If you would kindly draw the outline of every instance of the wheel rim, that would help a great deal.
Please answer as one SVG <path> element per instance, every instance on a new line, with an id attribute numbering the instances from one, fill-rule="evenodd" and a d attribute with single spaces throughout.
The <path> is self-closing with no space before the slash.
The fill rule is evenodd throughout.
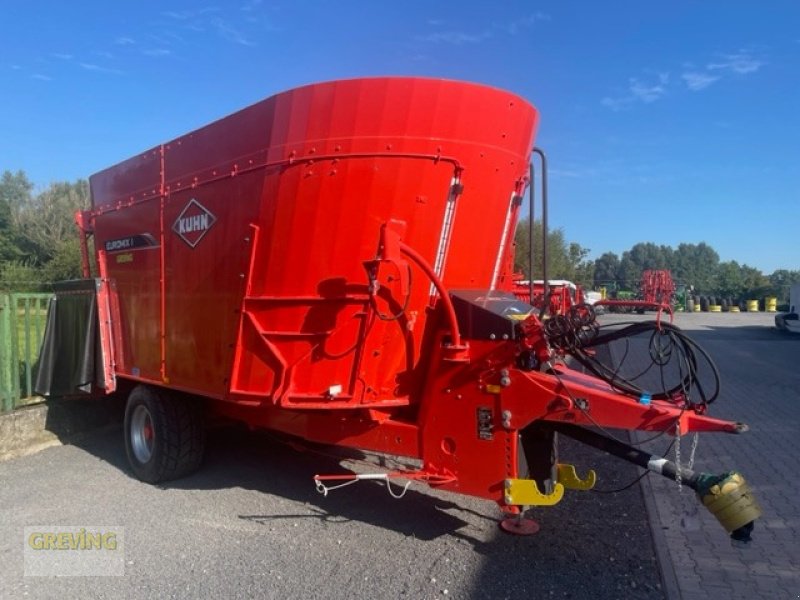
<path id="1" fill-rule="evenodd" d="M 130 426 L 131 447 L 134 455 L 138 462 L 145 464 L 152 458 L 154 443 L 154 431 L 152 419 L 150 413 L 145 406 L 139 405 L 135 409 L 131 419 Z"/>

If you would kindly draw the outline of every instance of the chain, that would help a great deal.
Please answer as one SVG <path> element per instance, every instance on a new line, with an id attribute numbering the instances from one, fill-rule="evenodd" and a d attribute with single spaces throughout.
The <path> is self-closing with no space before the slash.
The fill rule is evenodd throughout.
<path id="1" fill-rule="evenodd" d="M 699 435 L 696 431 L 693 436 L 688 465 L 688 469 L 692 469 L 694 464 L 696 451 L 697 449 L 699 439 Z"/>
<path id="2" fill-rule="evenodd" d="M 682 494 L 681 499 L 683 508 L 680 523 L 683 529 L 689 531 L 697 531 L 700 527 L 700 522 L 698 516 L 698 503 Z M 687 467 L 690 471 L 693 467 L 699 438 L 699 434 L 694 431 Z M 678 445 L 680 442 L 680 438 L 678 438 Z"/>
<path id="3" fill-rule="evenodd" d="M 676 421 L 675 430 L 675 446 L 676 482 L 678 486 L 681 509 L 680 525 L 683 529 L 692 531 L 699 529 L 700 525 L 697 517 L 698 509 L 698 505 L 685 495 L 683 495 L 681 455 L 681 432 L 680 423 Z M 693 436 L 687 468 L 691 470 L 694 464 L 699 435 L 696 431 Z"/>

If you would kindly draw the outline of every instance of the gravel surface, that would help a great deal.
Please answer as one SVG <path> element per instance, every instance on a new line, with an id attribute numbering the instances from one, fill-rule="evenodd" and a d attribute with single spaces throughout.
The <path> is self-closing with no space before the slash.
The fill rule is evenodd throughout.
<path id="1" fill-rule="evenodd" d="M 146 597 L 388 598 L 663 598 L 650 534 L 639 485 L 619 494 L 568 491 L 560 505 L 534 511 L 542 531 L 533 537 L 516 537 L 498 531 L 499 509 L 491 503 L 412 486 L 403 500 L 392 500 L 379 482 L 363 482 L 322 497 L 313 489 L 313 474 L 340 472 L 340 460 L 314 453 L 299 452 L 266 436 L 232 430 L 213 433 L 205 467 L 196 475 L 163 487 L 149 486 L 131 478 L 125 460 L 119 429 L 87 437 L 80 445 L 51 448 L 38 454 L 0 464 L 0 597 Z M 23 577 L 23 527 L 34 525 L 113 525 L 125 527 L 125 577 Z M 600 488 L 620 487 L 635 478 L 637 469 L 571 443 L 562 442 L 562 460 L 597 468 Z"/>

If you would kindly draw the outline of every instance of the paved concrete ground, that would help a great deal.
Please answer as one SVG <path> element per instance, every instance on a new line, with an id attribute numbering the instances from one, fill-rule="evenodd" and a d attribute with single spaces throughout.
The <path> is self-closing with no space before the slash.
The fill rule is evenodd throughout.
<path id="1" fill-rule="evenodd" d="M 543 530 L 534 537 L 516 537 L 501 533 L 497 526 L 498 510 L 493 504 L 415 487 L 401 500 L 392 500 L 379 482 L 366 482 L 337 491 L 324 498 L 313 490 L 312 474 L 342 472 L 337 460 L 316 454 L 301 453 L 267 437 L 233 431 L 214 434 L 205 467 L 196 475 L 163 487 L 146 486 L 129 475 L 118 431 L 104 431 L 75 445 L 50 448 L 38 454 L 0 463 L 0 598 L 146 597 L 161 598 L 217 597 L 222 598 L 516 598 L 637 599 L 664 598 L 640 490 L 635 488 L 618 495 L 569 494 L 558 506 L 536 512 Z M 32 525 L 123 526 L 125 537 L 125 577 L 23 577 L 23 527 Z M 564 451 L 579 464 L 598 464 L 602 486 L 619 487 L 635 478 L 636 470 L 575 446 Z"/>
<path id="2" fill-rule="evenodd" d="M 656 554 L 661 558 L 669 598 L 795 598 L 800 592 L 797 460 L 792 453 L 797 439 L 800 404 L 800 340 L 770 329 L 770 315 L 678 315 L 676 321 L 714 354 L 724 375 L 724 395 L 714 407 L 714 415 L 750 422 L 751 432 L 743 436 L 707 435 L 700 442 L 696 467 L 715 472 L 732 468 L 740 469 L 754 486 L 765 511 L 749 550 L 732 548 L 724 531 L 701 509 L 697 528 L 683 528 L 680 518 L 695 505 L 688 491 L 679 496 L 674 484 L 651 475 L 647 483 L 655 545 L 639 485 L 617 495 L 572 492 L 556 507 L 535 511 L 543 530 L 535 537 L 519 538 L 500 534 L 496 528 L 497 509 L 491 504 L 414 487 L 402 501 L 391 500 L 380 483 L 364 483 L 321 497 L 312 489 L 312 474 L 339 471 L 338 459 L 295 451 L 264 436 L 223 431 L 213 436 L 207 463 L 199 474 L 160 488 L 142 484 L 129 476 L 118 430 L 100 432 L 78 442 L 0 464 L 0 598 L 120 597 L 413 598 L 664 598 Z M 125 527 L 125 577 L 46 579 L 23 576 L 23 527 L 32 525 L 113 525 Z M 617 488 L 636 478 L 635 468 L 566 443 L 561 456 L 578 464 L 597 466 L 603 488 Z"/>
<path id="3" fill-rule="evenodd" d="M 696 314 L 678 314 L 674 321 L 713 356 L 722 375 L 722 395 L 710 410 L 712 416 L 748 423 L 751 430 L 743 435 L 707 434 L 699 438 L 695 469 L 714 473 L 734 469 L 741 472 L 753 488 L 764 511 L 764 517 L 757 523 L 753 543 L 745 549 L 733 547 L 724 531 L 704 508 L 697 510 L 691 490 L 676 494 L 676 483 L 650 475 L 648 483 L 654 495 L 654 509 L 651 519 L 669 584 L 670 597 L 686 600 L 713 598 L 800 598 L 800 471 L 797 450 L 800 439 L 800 336 L 778 331 L 773 326 L 773 315 L 764 313 Z M 681 446 L 684 463 L 691 448 L 691 441 L 687 436 Z M 622 320 L 618 314 L 602 317 L 603 322 Z"/>

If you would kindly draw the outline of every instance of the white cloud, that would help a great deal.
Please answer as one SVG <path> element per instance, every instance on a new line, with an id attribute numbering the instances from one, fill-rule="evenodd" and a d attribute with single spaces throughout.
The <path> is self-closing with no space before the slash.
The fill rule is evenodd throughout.
<path id="1" fill-rule="evenodd" d="M 443 31 L 429 34 L 422 37 L 424 41 L 435 43 L 445 43 L 455 45 L 472 44 L 481 42 L 492 37 L 491 31 L 487 31 L 476 33 L 469 33 L 461 31 Z"/>
<path id="2" fill-rule="evenodd" d="M 737 52 L 726 54 L 720 54 L 717 61 L 707 63 L 704 68 L 692 62 L 684 62 L 681 78 L 689 91 L 701 91 L 721 80 L 736 75 L 745 75 L 757 72 L 768 63 L 763 58 L 755 56 L 753 50 L 741 49 Z M 669 89 L 669 73 L 658 73 L 658 82 L 650 82 L 630 77 L 627 91 L 616 96 L 606 96 L 601 99 L 601 104 L 610 109 L 616 111 L 631 107 L 634 103 L 639 102 L 647 104 L 655 102 L 667 94 Z"/>
<path id="3" fill-rule="evenodd" d="M 626 92 L 615 97 L 608 96 L 601 99 L 601 104 L 614 111 L 619 111 L 628 108 L 638 101 L 647 104 L 653 103 L 658 100 L 666 94 L 669 81 L 669 73 L 659 73 L 656 82 L 646 83 L 636 78 L 629 78 L 628 88 Z"/>
<path id="4" fill-rule="evenodd" d="M 9 67 L 13 70 L 22 70 L 22 66 L 17 64 L 13 64 Z"/>
<path id="5" fill-rule="evenodd" d="M 255 10 L 260 5 L 261 5 L 263 0 L 248 0 L 245 4 L 241 6 L 241 10 L 245 12 L 249 12 Z"/>
<path id="6" fill-rule="evenodd" d="M 120 36 L 115 39 L 115 44 L 120 45 L 132 45 L 136 43 L 134 39 L 126 36 Z"/>
<path id="7" fill-rule="evenodd" d="M 194 13 L 190 11 L 165 11 L 161 15 L 168 17 L 178 20 L 185 20 L 192 17 Z"/>
<path id="8" fill-rule="evenodd" d="M 558 169 L 550 168 L 548 170 L 548 174 L 553 177 L 557 179 L 576 179 L 583 178 L 586 174 L 576 170 L 562 169 Z"/>
<path id="9" fill-rule="evenodd" d="M 64 60 L 71 60 L 75 57 L 71 54 L 65 53 L 53 53 L 52 56 L 59 59 Z"/>
<path id="10" fill-rule="evenodd" d="M 142 50 L 142 54 L 152 57 L 156 57 L 167 56 L 172 54 L 171 50 L 162 48 L 155 48 L 149 49 Z"/>
<path id="11" fill-rule="evenodd" d="M 748 74 L 758 71 L 767 62 L 754 57 L 748 50 L 742 50 L 732 54 L 721 55 L 722 62 L 708 63 L 707 70 L 719 70 L 731 72 L 739 74 Z"/>
<path id="12" fill-rule="evenodd" d="M 206 7 L 196 10 L 172 11 L 167 11 L 160 13 L 164 16 L 178 20 L 185 20 L 197 18 L 205 14 L 214 13 L 220 11 L 219 7 L 210 6 L 212 7 Z"/>
<path id="13" fill-rule="evenodd" d="M 165 39 L 180 43 L 185 43 L 185 39 L 181 36 L 174 32 L 170 31 L 165 31 L 161 33 Z M 168 40 L 166 43 L 170 43 Z"/>
<path id="14" fill-rule="evenodd" d="M 541 21 L 551 21 L 551 15 L 538 11 L 521 19 L 519 19 L 511 22 L 507 27 L 509 34 L 516 35 L 521 29 L 530 27 Z"/>
<path id="15" fill-rule="evenodd" d="M 708 87 L 721 78 L 720 76 L 711 75 L 707 73 L 694 71 L 682 73 L 681 76 L 688 88 L 693 91 L 699 91 Z"/>
<path id="16" fill-rule="evenodd" d="M 229 41 L 242 45 L 251 47 L 256 46 L 256 43 L 251 40 L 242 32 L 230 23 L 222 19 L 212 19 L 211 24 L 216 30 L 218 34 Z"/>
<path id="17" fill-rule="evenodd" d="M 116 69 L 109 68 L 98 65 L 91 63 L 86 63 L 83 62 L 79 63 L 80 67 L 86 70 L 95 72 L 113 74 L 121 74 L 122 72 Z"/>
<path id="18" fill-rule="evenodd" d="M 550 15 L 538 11 L 534 13 L 507 23 L 494 23 L 484 31 L 472 32 L 460 30 L 444 30 L 431 33 L 418 37 L 419 40 L 432 43 L 441 43 L 454 45 L 477 44 L 499 35 L 515 35 L 541 21 L 551 21 Z M 426 23 L 430 26 L 441 26 L 446 22 L 438 19 L 429 19 Z"/>
<path id="19" fill-rule="evenodd" d="M 44 81 L 52 81 L 52 78 L 46 75 L 44 75 L 39 73 L 35 73 L 31 75 L 31 78 L 34 79 Z"/>
<path id="20" fill-rule="evenodd" d="M 624 109 L 628 107 L 633 102 L 633 98 L 628 96 L 622 97 L 606 97 L 602 98 L 601 103 L 604 106 L 614 111 L 619 111 Z"/>
<path id="21" fill-rule="evenodd" d="M 629 79 L 629 91 L 633 97 L 645 103 L 650 103 L 655 101 L 662 97 L 666 92 L 666 86 L 668 82 L 668 74 L 660 74 L 658 83 L 649 85 L 642 82 L 635 78 Z"/>

